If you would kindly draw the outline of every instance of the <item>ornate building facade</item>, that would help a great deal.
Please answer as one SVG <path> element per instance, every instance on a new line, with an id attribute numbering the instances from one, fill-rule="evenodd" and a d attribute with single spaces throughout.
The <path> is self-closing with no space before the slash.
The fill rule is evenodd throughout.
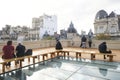
<path id="1" fill-rule="evenodd" d="M 99 11 L 98 11 L 95 17 L 94 24 L 94 33 L 97 34 L 102 33 L 112 35 L 119 35 L 120 33 L 120 15 L 119 15 L 112 11 L 109 15 L 105 10 L 101 10 Z"/>
<path id="2" fill-rule="evenodd" d="M 76 29 L 74 28 L 74 24 L 71 22 L 67 30 L 67 39 L 72 39 L 79 38 L 79 34 L 78 34 Z"/>

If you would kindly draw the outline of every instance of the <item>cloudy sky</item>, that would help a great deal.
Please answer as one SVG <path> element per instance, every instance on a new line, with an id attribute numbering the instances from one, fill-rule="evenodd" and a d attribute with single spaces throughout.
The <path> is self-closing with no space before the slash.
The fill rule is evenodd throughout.
<path id="1" fill-rule="evenodd" d="M 21 26 L 26 25 L 31 27 L 32 25 L 32 18 L 34 17 L 38 17 L 44 14 L 51 15 L 56 15 L 58 20 L 58 32 L 60 29 L 64 29 L 67 30 L 71 21 L 73 22 L 75 28 L 77 29 L 78 33 L 81 33 L 81 30 L 87 31 L 88 33 L 89 29 L 92 29 L 94 32 L 94 24 L 93 26 L 95 16 L 98 11 L 102 9 L 104 9 L 108 14 L 112 11 L 114 11 L 118 14 L 120 14 L 120 0 L 0 0 L 0 30 L 7 24 L 14 26 L 20 25 Z"/>

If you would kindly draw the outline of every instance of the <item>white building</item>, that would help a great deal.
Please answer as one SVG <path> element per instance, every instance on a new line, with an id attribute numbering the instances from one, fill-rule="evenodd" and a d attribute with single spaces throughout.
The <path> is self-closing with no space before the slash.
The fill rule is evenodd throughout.
<path id="1" fill-rule="evenodd" d="M 118 15 L 114 12 L 113 11 L 109 14 L 105 11 L 103 10 L 101 10 L 97 12 L 94 23 L 94 33 L 96 34 L 103 33 L 107 34 L 106 33 L 111 35 L 114 34 L 119 34 L 120 32 L 120 15 Z"/>
<path id="2" fill-rule="evenodd" d="M 32 21 L 32 28 L 34 28 L 36 30 L 34 34 L 36 34 L 36 38 L 40 37 L 38 38 L 42 39 L 43 37 L 43 36 L 46 32 L 50 35 L 54 35 L 55 32 L 57 32 L 57 17 L 54 15 L 50 15 L 50 16 L 43 14 L 45 15 L 38 17 L 40 18 L 33 18 Z"/>

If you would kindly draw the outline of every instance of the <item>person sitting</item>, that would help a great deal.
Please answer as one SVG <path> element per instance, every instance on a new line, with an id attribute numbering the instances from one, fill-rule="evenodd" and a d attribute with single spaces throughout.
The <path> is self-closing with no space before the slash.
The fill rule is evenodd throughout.
<path id="1" fill-rule="evenodd" d="M 92 38 L 90 37 L 88 37 L 88 43 L 90 49 L 92 45 Z"/>
<path id="2" fill-rule="evenodd" d="M 25 46 L 20 43 L 18 43 L 18 45 L 16 47 L 16 56 L 19 57 L 23 57 L 25 54 L 25 50 L 26 50 Z M 19 61 L 16 62 L 19 63 Z"/>
<path id="3" fill-rule="evenodd" d="M 2 51 L 3 49 L 3 54 L 2 58 L 5 59 L 10 59 L 14 58 L 15 54 L 14 56 L 14 46 L 12 46 L 12 41 L 8 41 L 7 44 L 8 45 L 3 46 Z M 5 65 L 8 66 L 10 67 L 11 66 L 11 62 L 9 62 Z"/>
<path id="4" fill-rule="evenodd" d="M 62 50 L 63 48 L 60 41 L 58 39 L 56 45 L 55 49 L 58 50 Z"/>
<path id="5" fill-rule="evenodd" d="M 102 42 L 99 46 L 98 48 L 100 53 L 112 53 L 111 50 L 107 51 L 107 47 L 106 42 Z M 104 59 L 106 59 L 105 55 L 104 54 Z"/>
<path id="6" fill-rule="evenodd" d="M 19 57 L 23 57 L 25 53 L 26 48 L 25 47 L 25 46 L 20 43 L 19 42 L 16 48 L 16 56 Z"/>

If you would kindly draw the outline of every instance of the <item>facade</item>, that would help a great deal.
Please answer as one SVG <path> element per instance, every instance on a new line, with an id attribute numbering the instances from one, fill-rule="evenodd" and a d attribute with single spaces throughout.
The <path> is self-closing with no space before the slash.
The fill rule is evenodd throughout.
<path id="1" fill-rule="evenodd" d="M 38 17 L 40 18 L 33 18 L 32 21 L 32 28 L 34 29 L 33 32 L 29 32 L 31 33 L 34 33 L 35 36 L 36 34 L 36 38 L 42 39 L 44 34 L 47 33 L 50 35 L 54 35 L 55 32 L 57 32 L 57 17 L 54 15 L 49 16 L 44 14 L 45 15 Z M 32 35 L 33 35 L 33 34 L 29 34 Z M 35 30 L 35 31 L 34 32 L 34 30 Z"/>
<path id="2" fill-rule="evenodd" d="M 60 30 L 60 38 L 63 39 L 67 39 L 67 31 L 65 29 L 61 29 L 63 30 Z"/>
<path id="3" fill-rule="evenodd" d="M 74 24 L 71 22 L 67 30 L 67 37 L 68 39 L 72 39 L 79 38 L 79 36 L 76 29 L 74 28 Z"/>
<path id="4" fill-rule="evenodd" d="M 6 39 L 17 40 L 18 37 L 22 35 L 24 35 L 24 38 L 27 39 L 28 38 L 28 34 L 29 28 L 26 26 L 20 27 L 22 26 L 11 27 L 11 25 L 6 25 L 2 30 L 0 36 L 1 39 L 5 40 Z"/>
<path id="5" fill-rule="evenodd" d="M 3 39 L 10 39 L 17 40 L 18 37 L 22 35 L 23 36 L 24 34 L 25 39 L 28 40 L 38 40 L 43 38 L 43 37 L 46 33 L 51 36 L 54 36 L 54 33 L 57 32 L 57 17 L 54 15 L 49 16 L 44 14 L 45 15 L 38 17 L 40 18 L 33 18 L 32 21 L 32 28 L 29 27 L 29 28 L 25 26 L 21 27 L 22 26 L 11 27 L 11 25 L 6 25 L 5 28 L 2 29 L 2 31 L 0 31 L 0 38 Z"/>
<path id="6" fill-rule="evenodd" d="M 115 34 L 113 35 L 118 35 L 120 32 L 120 15 L 118 15 L 114 12 L 112 11 L 109 15 L 105 10 L 102 10 L 98 11 L 95 17 L 94 24 L 94 33 L 97 34 L 102 33 L 111 35 Z"/>
<path id="7" fill-rule="evenodd" d="M 39 28 L 37 27 L 35 28 L 33 28 L 29 30 L 29 39 L 32 40 L 38 40 L 39 38 Z"/>
<path id="8" fill-rule="evenodd" d="M 86 35 L 86 31 L 81 30 L 81 36 Z"/>

